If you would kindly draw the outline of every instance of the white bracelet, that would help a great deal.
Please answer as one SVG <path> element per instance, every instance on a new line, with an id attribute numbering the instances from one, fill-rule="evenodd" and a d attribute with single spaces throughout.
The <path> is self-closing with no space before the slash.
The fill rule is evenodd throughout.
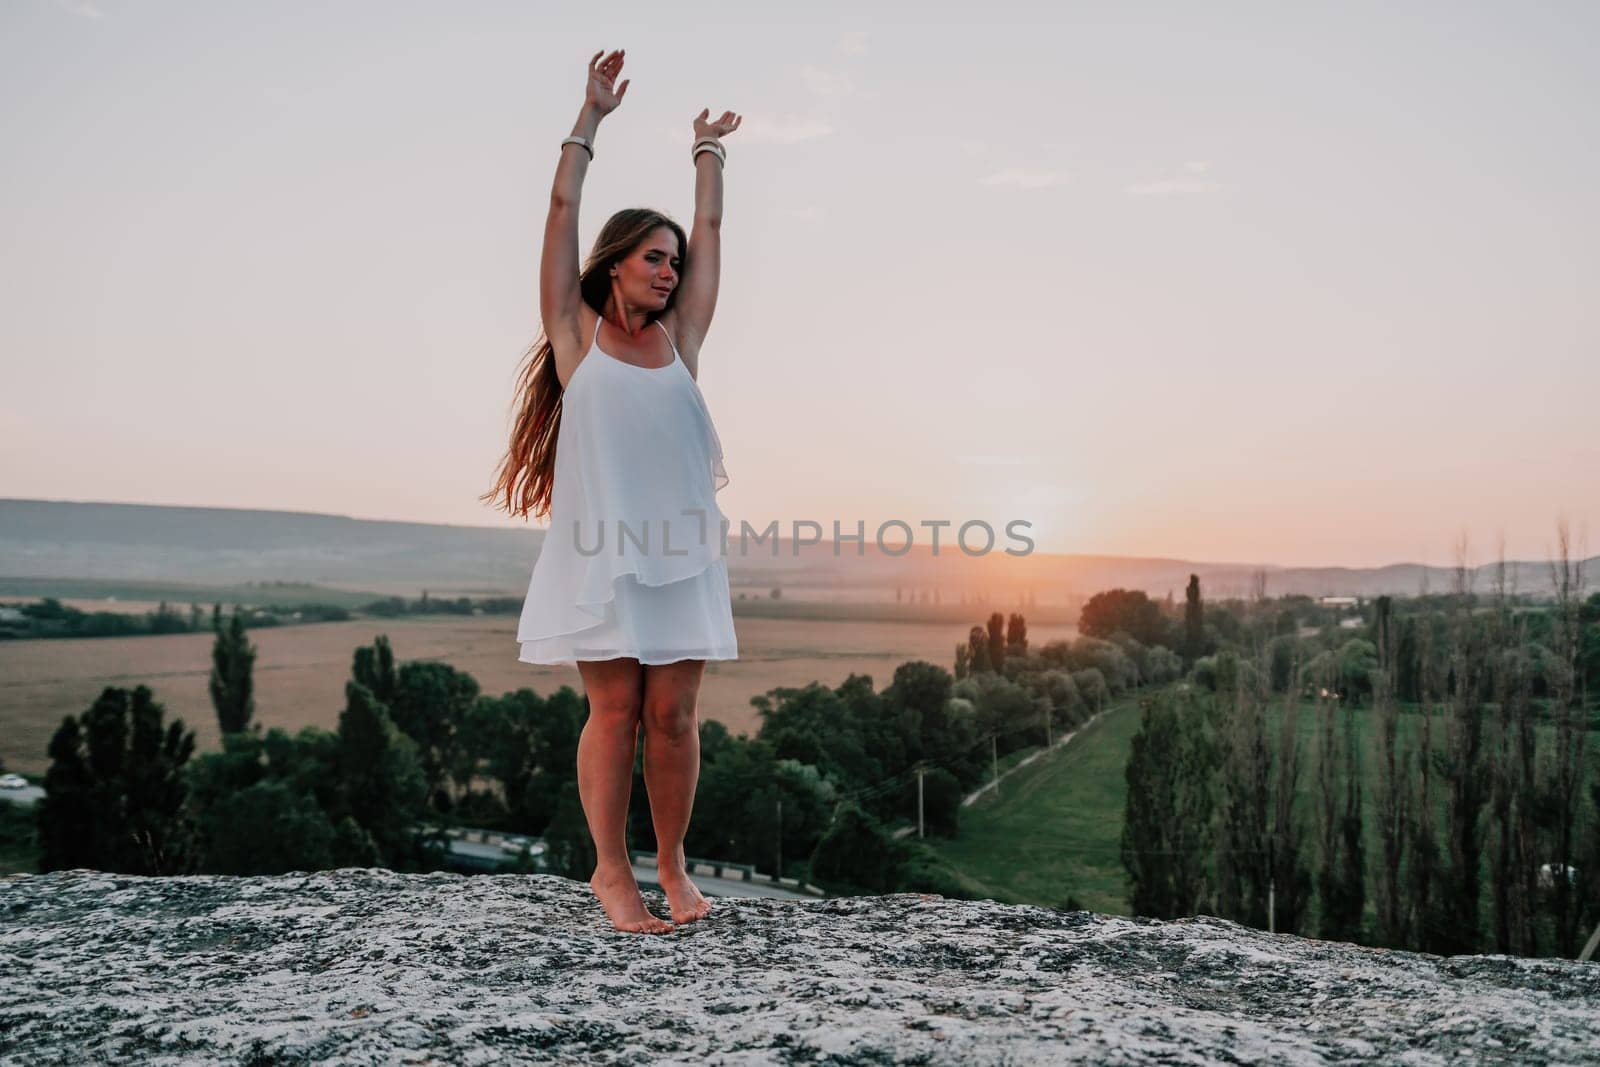
<path id="1" fill-rule="evenodd" d="M 704 152 L 713 152 L 724 167 L 726 163 L 725 149 L 714 139 L 706 138 L 696 143 L 692 151 L 692 161 L 697 162 L 698 155 Z"/>
<path id="2" fill-rule="evenodd" d="M 569 143 L 576 144 L 583 148 L 592 162 L 594 155 L 592 145 L 586 138 L 576 135 L 565 137 L 561 144 L 562 148 Z"/>

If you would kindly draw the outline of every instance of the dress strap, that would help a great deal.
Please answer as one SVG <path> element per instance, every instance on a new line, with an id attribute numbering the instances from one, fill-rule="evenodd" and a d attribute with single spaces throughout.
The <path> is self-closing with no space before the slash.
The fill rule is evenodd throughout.
<path id="1" fill-rule="evenodd" d="M 678 354 L 675 343 L 672 339 L 670 333 L 666 331 L 665 327 L 661 322 L 659 318 L 653 320 L 662 330 L 663 333 L 667 338 L 676 360 Z"/>
<path id="2" fill-rule="evenodd" d="M 598 334 L 601 323 L 603 320 L 603 313 L 597 312 L 597 320 L 593 338 L 592 339 L 592 345 L 598 346 Z"/>

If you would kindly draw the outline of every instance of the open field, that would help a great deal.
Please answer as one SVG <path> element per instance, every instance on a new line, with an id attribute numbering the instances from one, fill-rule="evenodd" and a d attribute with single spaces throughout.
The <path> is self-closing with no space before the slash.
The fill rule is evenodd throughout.
<path id="1" fill-rule="evenodd" d="M 258 651 L 254 674 L 258 721 L 293 731 L 308 724 L 336 728 L 354 649 L 386 633 L 399 660 L 438 660 L 474 675 L 485 693 L 497 694 L 527 686 L 545 694 L 565 684 L 581 691 L 581 680 L 575 668 L 534 666 L 516 660 L 515 616 L 426 616 L 255 629 L 248 632 Z M 40 774 L 47 768 L 47 742 L 64 715 L 85 711 L 105 686 L 149 685 L 168 710 L 195 729 L 199 750 L 215 750 L 220 741 L 207 689 L 213 636 L 206 634 L 0 642 L 0 755 L 9 770 Z M 836 686 L 852 673 L 868 673 L 880 690 L 890 682 L 894 669 L 906 660 L 925 659 L 950 668 L 955 647 L 978 617 L 962 625 L 737 617 L 741 660 L 708 664 L 699 702 L 702 718 L 720 720 L 736 733 L 757 727 L 749 699 L 777 686 L 802 686 L 815 680 Z M 1030 626 L 1031 643 L 1075 637 L 1071 626 Z"/>

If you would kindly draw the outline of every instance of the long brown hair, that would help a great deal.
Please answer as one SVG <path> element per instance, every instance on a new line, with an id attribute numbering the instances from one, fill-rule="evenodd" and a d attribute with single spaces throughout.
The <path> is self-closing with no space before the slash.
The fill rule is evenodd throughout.
<path id="1" fill-rule="evenodd" d="M 520 405 L 494 487 L 478 498 L 521 517 L 542 518 L 549 514 L 554 475 L 555 449 L 561 420 L 563 392 L 557 373 L 553 347 L 542 331 L 529 350 L 517 384 L 513 407 Z M 682 226 L 661 212 L 646 208 L 628 208 L 613 214 L 601 229 L 580 273 L 580 296 L 597 314 L 602 313 L 612 290 L 608 268 L 637 249 L 656 228 L 666 226 L 674 232 L 679 243 L 680 279 L 688 269 L 687 238 Z M 662 311 L 646 320 L 652 322 L 674 304 L 679 287 L 675 287 Z"/>

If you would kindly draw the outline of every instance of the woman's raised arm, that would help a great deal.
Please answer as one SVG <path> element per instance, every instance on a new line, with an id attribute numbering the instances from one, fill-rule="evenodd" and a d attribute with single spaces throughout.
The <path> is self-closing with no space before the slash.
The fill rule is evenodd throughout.
<path id="1" fill-rule="evenodd" d="M 720 277 L 720 235 L 723 207 L 723 181 L 721 160 L 718 154 L 708 151 L 694 156 L 696 174 L 695 213 L 690 234 L 687 261 L 680 291 L 674 309 L 674 323 L 679 339 L 679 349 L 691 374 L 697 377 L 699 348 L 709 327 L 716 303 Z M 708 139 L 718 142 L 741 125 L 742 116 L 727 110 L 717 120 L 709 120 L 709 108 L 693 120 L 697 142 Z"/>
<path id="2" fill-rule="evenodd" d="M 557 353 L 575 361 L 581 354 L 577 350 L 582 341 L 579 335 L 579 271 L 578 220 L 582 185 L 591 157 L 580 144 L 563 144 L 553 183 L 540 264 L 540 313 L 545 333 Z M 585 101 L 571 133 L 593 144 L 600 120 L 618 106 L 629 84 L 626 80 L 616 87 L 615 78 L 622 68 L 624 51 L 620 49 L 602 57 L 598 52 L 589 62 Z"/>

